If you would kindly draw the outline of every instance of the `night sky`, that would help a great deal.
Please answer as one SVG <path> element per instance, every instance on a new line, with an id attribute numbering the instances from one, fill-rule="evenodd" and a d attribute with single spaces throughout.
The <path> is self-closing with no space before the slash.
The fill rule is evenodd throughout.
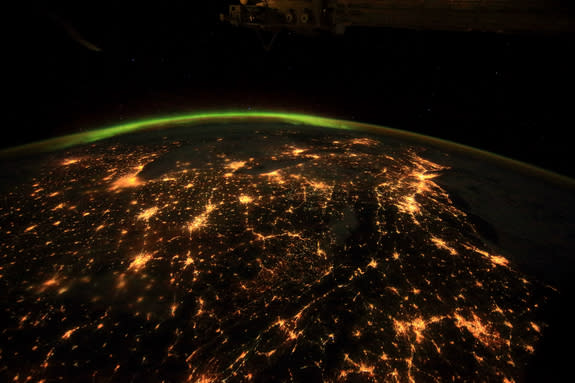
<path id="1" fill-rule="evenodd" d="M 569 129 L 572 125 L 571 94 L 575 82 L 572 70 L 575 62 L 568 48 L 572 43 L 572 35 L 515 35 L 385 29 L 350 29 L 344 37 L 280 34 L 271 52 L 266 52 L 255 32 L 220 24 L 217 16 L 226 10 L 228 1 L 167 1 L 150 5 L 137 2 L 112 3 L 91 1 L 73 4 L 31 5 L 17 11 L 6 10 L 8 44 L 3 55 L 9 69 L 3 73 L 8 96 L 8 120 L 1 146 L 5 147 L 72 132 L 97 128 L 133 119 L 208 110 L 270 110 L 300 112 L 374 123 L 417 132 L 462 143 L 528 162 L 570 176 L 575 175 L 571 167 Z M 88 42 L 101 51 L 90 50 L 80 39 Z"/>

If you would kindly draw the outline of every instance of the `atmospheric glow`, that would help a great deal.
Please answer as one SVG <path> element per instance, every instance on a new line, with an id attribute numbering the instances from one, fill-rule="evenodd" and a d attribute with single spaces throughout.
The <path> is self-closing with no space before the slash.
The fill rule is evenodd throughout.
<path id="1" fill-rule="evenodd" d="M 10 156 L 57 150 L 94 142 L 128 133 L 148 129 L 186 124 L 190 126 L 197 125 L 204 123 L 252 121 L 257 122 L 268 122 L 273 121 L 299 125 L 303 125 L 344 130 L 366 131 L 418 141 L 423 141 L 429 145 L 441 146 L 450 150 L 483 157 L 504 163 L 516 170 L 529 172 L 556 182 L 564 183 L 575 186 L 575 180 L 528 164 L 464 145 L 416 133 L 366 123 L 295 113 L 259 111 L 228 111 L 226 112 L 194 113 L 145 119 L 128 123 L 63 136 L 0 150 L 0 158 Z M 372 140 L 363 138 L 354 140 L 354 144 L 370 146 Z"/>

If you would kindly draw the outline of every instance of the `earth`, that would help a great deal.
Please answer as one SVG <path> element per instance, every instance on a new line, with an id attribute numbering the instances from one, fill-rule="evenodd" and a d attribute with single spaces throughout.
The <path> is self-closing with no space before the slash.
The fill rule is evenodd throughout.
<path id="1" fill-rule="evenodd" d="M 2 151 L 0 217 L 0 285 L 1 291 L 0 380 L 19 382 L 199 382 L 290 381 L 363 382 L 524 381 L 557 366 L 549 361 L 561 352 L 550 346 L 562 292 L 572 274 L 575 195 L 572 180 L 470 148 L 427 137 L 365 124 L 299 115 L 230 113 L 154 119 L 72 135 Z"/>

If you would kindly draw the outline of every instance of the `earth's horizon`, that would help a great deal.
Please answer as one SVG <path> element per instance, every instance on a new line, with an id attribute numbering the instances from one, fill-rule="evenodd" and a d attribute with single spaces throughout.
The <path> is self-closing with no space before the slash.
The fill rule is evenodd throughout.
<path id="1" fill-rule="evenodd" d="M 210 111 L 151 117 L 97 129 L 90 129 L 64 135 L 0 149 L 0 159 L 39 154 L 95 142 L 136 132 L 158 129 L 167 129 L 184 124 L 190 126 L 234 122 L 284 122 L 289 124 L 372 133 L 405 139 L 423 144 L 436 146 L 453 152 L 482 157 L 482 159 L 500 163 L 517 171 L 525 172 L 568 187 L 575 187 L 575 179 L 534 165 L 471 146 L 423 134 L 370 123 L 313 115 L 281 111 L 230 110 L 228 111 Z"/>

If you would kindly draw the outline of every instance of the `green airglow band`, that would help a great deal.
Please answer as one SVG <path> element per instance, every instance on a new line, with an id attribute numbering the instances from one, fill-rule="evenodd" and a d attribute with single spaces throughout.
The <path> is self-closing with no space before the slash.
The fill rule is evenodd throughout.
<path id="1" fill-rule="evenodd" d="M 208 122 L 212 123 L 223 122 L 253 120 L 258 122 L 272 120 L 281 122 L 342 129 L 354 129 L 354 125 L 361 125 L 356 123 L 347 121 L 300 114 L 265 112 L 221 112 L 219 113 L 199 113 L 147 119 L 99 129 L 62 136 L 2 150 L 0 155 L 4 155 L 20 153 L 43 152 L 69 148 L 77 145 L 90 143 L 109 138 L 132 132 L 153 128 L 164 125 L 173 125 L 185 123 L 195 125 Z"/>
<path id="2" fill-rule="evenodd" d="M 49 139 L 6 149 L 0 151 L 0 157 L 9 157 L 15 155 L 30 154 L 53 151 L 90 143 L 141 130 L 156 128 L 168 125 L 176 125 L 184 123 L 194 125 L 205 123 L 228 122 L 243 122 L 247 121 L 259 123 L 273 121 L 299 125 L 377 133 L 420 142 L 429 145 L 438 146 L 448 150 L 482 157 L 501 162 L 517 170 L 540 176 L 553 181 L 575 187 L 575 180 L 528 164 L 464 145 L 416 133 L 365 123 L 302 114 L 274 112 L 246 111 L 230 111 L 226 112 L 198 113 L 147 119 Z"/>

